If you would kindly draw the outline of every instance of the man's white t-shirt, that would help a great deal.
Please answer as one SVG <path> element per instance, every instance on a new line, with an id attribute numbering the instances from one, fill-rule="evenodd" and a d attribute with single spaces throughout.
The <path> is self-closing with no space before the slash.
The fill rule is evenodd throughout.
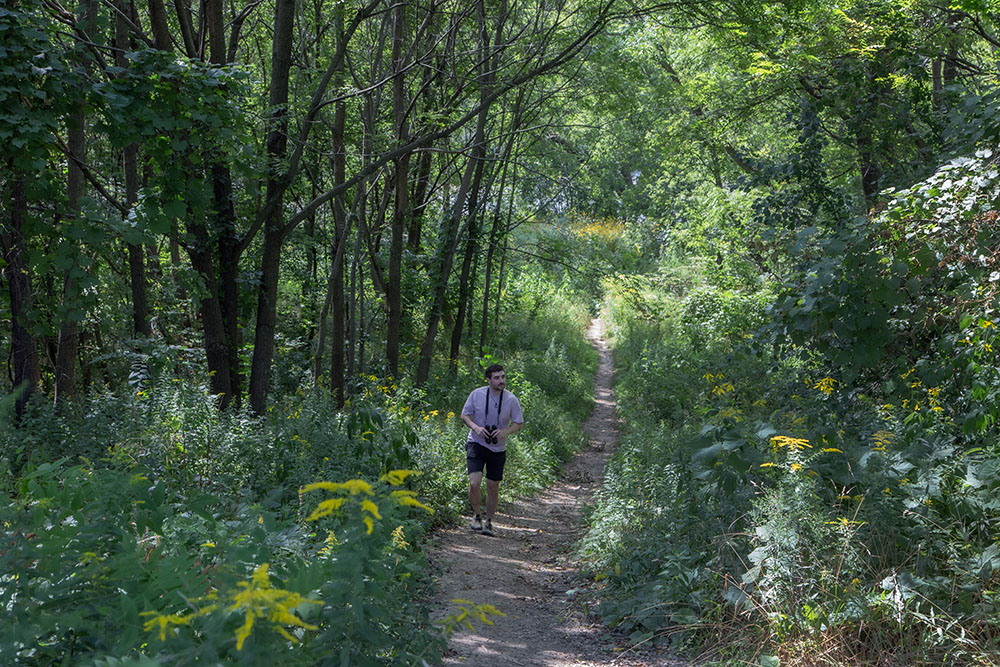
<path id="1" fill-rule="evenodd" d="M 475 423 L 482 426 L 495 425 L 500 429 L 505 428 L 512 423 L 523 423 L 523 417 L 521 407 L 517 398 L 509 391 L 503 390 L 501 395 L 492 394 L 488 386 L 484 386 L 473 390 L 469 395 L 462 410 L 462 415 L 469 415 Z M 505 451 L 506 446 L 506 437 L 499 437 L 497 444 L 488 444 L 470 428 L 468 440 L 482 445 L 495 452 Z"/>

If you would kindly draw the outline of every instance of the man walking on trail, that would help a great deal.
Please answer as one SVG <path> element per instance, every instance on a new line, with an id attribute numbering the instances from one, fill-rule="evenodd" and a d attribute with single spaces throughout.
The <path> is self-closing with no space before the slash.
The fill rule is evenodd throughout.
<path id="1" fill-rule="evenodd" d="M 507 437 L 523 429 L 523 417 L 518 399 L 505 389 L 505 373 L 502 365 L 494 364 L 485 369 L 486 386 L 475 389 L 469 395 L 462 410 L 461 417 L 470 429 L 466 445 L 467 453 L 467 468 L 469 475 L 469 497 L 474 515 L 470 527 L 487 535 L 494 535 L 492 519 L 498 504 L 498 493 L 506 458 L 506 443 Z M 481 484 L 485 468 L 487 495 L 484 524 L 481 514 Z"/>

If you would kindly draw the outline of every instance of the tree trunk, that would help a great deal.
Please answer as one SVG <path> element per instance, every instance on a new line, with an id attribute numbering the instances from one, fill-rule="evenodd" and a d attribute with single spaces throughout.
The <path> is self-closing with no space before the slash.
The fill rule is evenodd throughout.
<path id="1" fill-rule="evenodd" d="M 411 215 L 407 237 L 407 247 L 414 253 L 419 253 L 421 248 L 422 224 L 425 210 L 430 201 L 427 195 L 432 163 L 432 151 L 426 150 L 420 152 L 417 159 L 417 168 L 416 181 L 412 199 L 414 206 Z"/>
<path id="2" fill-rule="evenodd" d="M 471 291 L 470 280 L 470 274 L 474 256 L 477 251 L 477 243 L 479 216 L 479 201 L 478 196 L 485 162 L 485 158 L 477 161 L 472 187 L 469 198 L 468 223 L 466 227 L 466 243 L 459 281 L 459 294 L 456 317 L 451 339 L 449 355 L 449 373 L 452 378 L 457 377 L 457 365 L 464 324 Z M 485 146 L 483 151 L 485 155 Z"/>
<path id="3" fill-rule="evenodd" d="M 8 175 L 8 196 L 10 216 L 0 227 L 0 246 L 5 264 L 4 273 L 7 280 L 11 310 L 11 356 L 14 391 L 18 394 L 15 400 L 15 421 L 20 424 L 27 402 L 40 383 L 40 365 L 35 341 L 28 328 L 32 305 L 31 285 L 27 267 L 25 241 L 23 231 L 28 205 L 24 190 L 23 176 L 14 172 L 13 158 L 7 163 Z"/>
<path id="4" fill-rule="evenodd" d="M 224 327 L 227 365 L 230 382 L 229 392 L 238 407 L 242 401 L 242 391 L 239 360 L 240 336 L 238 305 L 239 293 L 238 282 L 241 245 L 236 233 L 235 206 L 233 200 L 231 169 L 221 158 L 211 165 L 213 188 L 213 212 L 218 238 L 218 266 L 219 298 Z M 205 7 L 208 29 L 211 63 L 217 65 L 228 64 L 222 0 L 207 0 Z"/>
<path id="5" fill-rule="evenodd" d="M 500 222 L 502 217 L 501 211 L 504 193 L 506 193 L 506 183 L 509 164 L 516 132 L 517 122 L 512 123 L 512 129 L 503 164 L 500 181 L 499 193 L 494 213 L 488 244 L 485 268 L 481 319 L 480 323 L 479 354 L 483 354 L 486 342 L 486 333 L 488 328 L 490 291 L 495 250 L 498 242 Z"/>
<path id="6" fill-rule="evenodd" d="M 127 243 L 127 249 L 133 317 L 133 336 L 151 338 L 144 252 L 141 244 Z M 125 186 L 125 205 L 129 212 L 136 202 L 139 188 L 138 157 L 138 148 L 134 143 L 124 147 L 122 157 Z M 131 4 L 122 0 L 116 2 L 117 16 L 115 27 L 115 65 L 125 70 L 129 65 L 124 53 L 130 49 L 129 38 L 129 25 L 125 18 L 132 14 Z"/>
<path id="7" fill-rule="evenodd" d="M 491 92 L 492 70 L 489 57 L 489 35 L 487 31 L 484 2 L 480 0 L 477 4 L 477 14 L 479 22 L 480 104 L 472 150 L 447 227 L 440 237 L 441 241 L 431 278 L 434 283 L 434 291 L 428 318 L 428 325 L 421 348 L 416 379 L 417 386 L 422 386 L 429 377 L 436 335 L 444 307 L 451 270 L 460 236 L 458 232 L 466 198 L 472 184 L 469 211 L 469 225 L 476 214 L 475 204 L 485 156 L 485 129 L 490 106 L 489 97 Z M 461 312 L 455 328 L 461 328 Z"/>
<path id="8" fill-rule="evenodd" d="M 224 319 L 219 296 L 219 288 L 211 252 L 212 246 L 208 232 L 203 224 L 192 223 L 188 223 L 188 230 L 194 238 L 192 244 L 187 247 L 192 266 L 202 278 L 206 292 L 200 301 L 199 312 L 203 333 L 203 340 L 212 393 L 219 397 L 219 406 L 222 410 L 229 405 L 233 397 L 227 341 Z"/>
<path id="9" fill-rule="evenodd" d="M 330 386 L 339 408 L 345 404 L 345 341 L 346 335 L 343 261 L 347 244 L 348 224 L 345 193 L 341 192 L 333 198 L 334 231 L 333 258 L 331 270 L 332 290 L 332 303 L 331 370 Z M 335 106 L 332 140 L 332 154 L 334 185 L 342 185 L 346 180 L 346 150 L 345 141 L 346 101 L 340 100 Z M 342 41 L 344 37 L 342 5 L 337 5 L 335 20 L 338 41 Z M 336 83 L 338 88 L 343 79 L 339 72 Z"/>
<path id="10" fill-rule="evenodd" d="M 401 330 L 402 326 L 402 304 L 401 269 L 404 231 L 409 210 L 408 192 L 409 153 L 405 153 L 394 161 L 395 193 L 393 213 L 391 221 L 388 278 L 386 285 L 387 308 L 386 347 L 386 375 L 398 379 Z M 395 8 L 393 21 L 392 58 L 394 76 L 393 85 L 393 107 L 397 141 L 400 146 L 407 144 L 408 134 L 406 125 L 407 105 L 405 90 L 403 40 L 405 29 L 405 3 L 399 2 Z"/>
<path id="11" fill-rule="evenodd" d="M 273 357 L 276 320 L 277 290 L 281 248 L 286 234 L 283 229 L 281 200 L 285 187 L 279 180 L 280 162 L 286 153 L 288 116 L 287 109 L 292 47 L 292 37 L 295 12 L 295 0 L 277 0 L 275 8 L 275 26 L 273 40 L 269 102 L 270 115 L 267 148 L 270 172 L 266 190 L 266 201 L 270 211 L 265 220 L 261 269 L 261 284 L 258 299 L 255 338 L 250 381 L 250 399 L 252 411 L 261 416 L 266 410 L 268 388 Z"/>
<path id="12" fill-rule="evenodd" d="M 473 177 L 477 161 L 474 156 L 479 152 L 474 148 L 472 157 L 468 162 L 452 210 L 447 218 L 442 224 L 442 229 L 439 235 L 440 242 L 432 268 L 431 275 L 433 290 L 426 331 L 422 344 L 415 383 L 419 386 L 423 385 L 429 377 L 435 341 L 445 304 L 448 283 L 460 234 L 459 229 L 466 199 Z M 485 105 L 479 116 L 475 138 L 475 146 L 483 145 L 487 110 Z"/>
<path id="13" fill-rule="evenodd" d="M 77 274 L 78 268 L 75 256 L 72 265 L 63 273 L 62 304 L 55 369 L 54 401 L 58 404 L 76 393 L 76 366 L 79 344 L 79 318 L 73 307 L 78 298 Z M 86 124 L 84 96 L 80 90 L 81 95 L 75 102 L 75 108 L 69 117 L 67 143 L 70 155 L 67 161 L 67 201 L 72 224 L 81 224 L 80 202 L 85 192 L 85 176 L 80 165 L 86 163 Z M 87 39 L 94 37 L 96 24 L 96 2 L 88 0 L 80 4 L 81 13 L 76 20 L 78 28 Z M 78 66 L 89 69 L 87 59 L 81 56 Z M 74 241 L 72 253 L 78 256 L 79 250 Z"/>

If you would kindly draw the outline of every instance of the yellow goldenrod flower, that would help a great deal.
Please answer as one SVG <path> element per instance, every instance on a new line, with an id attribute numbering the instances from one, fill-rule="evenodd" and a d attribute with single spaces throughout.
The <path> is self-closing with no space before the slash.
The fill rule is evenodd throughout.
<path id="1" fill-rule="evenodd" d="M 362 510 L 367 512 L 377 519 L 381 519 L 382 518 L 379 512 L 379 508 L 375 503 L 368 499 L 364 499 L 361 503 Z"/>
<path id="2" fill-rule="evenodd" d="M 372 518 L 368 516 L 364 516 L 362 520 L 366 527 L 366 534 L 371 535 L 374 528 L 374 524 Z"/>
<path id="3" fill-rule="evenodd" d="M 792 452 L 812 447 L 807 439 L 797 438 L 790 437 L 790 436 L 779 435 L 777 436 L 772 436 L 770 440 L 771 443 L 774 448 L 779 449 L 783 447 L 787 447 Z"/>
<path id="4" fill-rule="evenodd" d="M 840 449 L 832 447 L 828 447 L 823 449 L 820 451 L 827 453 L 844 453 Z"/>
<path id="5" fill-rule="evenodd" d="M 813 386 L 813 388 L 818 390 L 828 396 L 831 395 L 837 382 L 835 379 L 828 377 L 824 377 Z"/>
<path id="6" fill-rule="evenodd" d="M 415 476 L 420 474 L 420 471 L 402 469 L 400 470 L 391 470 L 384 474 L 380 479 L 380 481 L 385 481 L 394 486 L 402 485 L 409 476 Z"/>
<path id="7" fill-rule="evenodd" d="M 409 543 L 405 540 L 403 526 L 401 525 L 394 529 L 391 535 L 393 546 L 399 549 L 405 549 L 409 547 Z"/>
<path id="8" fill-rule="evenodd" d="M 793 472 L 797 472 L 803 469 L 802 465 L 798 463 L 792 463 L 790 467 Z"/>
<path id="9" fill-rule="evenodd" d="M 431 514 L 435 513 L 433 509 L 416 499 L 414 491 L 406 490 L 396 490 L 391 493 L 392 498 L 400 505 L 419 508 Z"/>
<path id="10" fill-rule="evenodd" d="M 241 590 L 231 596 L 231 604 L 226 611 L 242 610 L 245 615 L 244 623 L 236 630 L 237 650 L 241 651 L 245 641 L 250 635 L 257 618 L 268 618 L 275 630 L 291 641 L 298 642 L 295 638 L 288 634 L 281 626 L 290 625 L 301 627 L 307 630 L 317 630 L 317 626 L 306 623 L 291 611 L 303 604 L 322 604 L 321 601 L 304 598 L 300 593 L 275 588 L 271 585 L 268 573 L 269 564 L 265 563 L 257 567 L 253 573 L 250 582 L 238 582 L 237 587 Z"/>
<path id="11" fill-rule="evenodd" d="M 734 391 L 734 385 L 729 382 L 715 386 L 712 393 L 717 396 L 723 396 L 728 393 Z"/>
<path id="12" fill-rule="evenodd" d="M 335 546 L 339 543 L 333 531 L 328 531 L 328 534 L 324 541 L 324 545 L 318 553 L 322 556 L 326 556 L 331 554 Z"/>
<path id="13" fill-rule="evenodd" d="M 321 501 L 310 515 L 306 519 L 306 521 L 314 521 L 320 518 L 330 515 L 334 511 L 342 506 L 346 502 L 346 498 L 336 498 L 334 499 L 328 499 Z"/>
<path id="14" fill-rule="evenodd" d="M 171 626 L 189 625 L 193 615 L 164 614 L 154 611 L 141 612 L 140 616 L 151 616 L 151 618 L 145 622 L 143 627 L 144 631 L 150 631 L 155 628 L 158 633 L 160 641 L 166 641 L 167 631 Z"/>
<path id="15" fill-rule="evenodd" d="M 302 492 L 307 492 L 315 490 L 326 490 L 332 492 L 347 491 L 353 495 L 364 493 L 368 495 L 374 495 L 373 489 L 369 483 L 359 479 L 354 479 L 341 483 L 336 483 L 323 481 L 312 483 L 302 487 Z"/>
<path id="16" fill-rule="evenodd" d="M 775 464 L 772 462 L 768 462 L 764 463 L 763 463 L 758 466 L 762 468 L 769 467 L 773 467 Z"/>

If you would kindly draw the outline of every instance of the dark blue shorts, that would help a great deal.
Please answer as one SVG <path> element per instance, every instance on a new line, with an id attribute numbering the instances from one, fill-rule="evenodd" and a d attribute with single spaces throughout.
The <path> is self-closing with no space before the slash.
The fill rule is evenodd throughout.
<path id="1" fill-rule="evenodd" d="M 481 472 L 485 469 L 485 477 L 489 480 L 498 482 L 502 480 L 506 457 L 506 451 L 495 452 L 482 445 L 472 441 L 467 441 L 466 445 L 467 455 L 467 469 L 469 473 Z"/>

